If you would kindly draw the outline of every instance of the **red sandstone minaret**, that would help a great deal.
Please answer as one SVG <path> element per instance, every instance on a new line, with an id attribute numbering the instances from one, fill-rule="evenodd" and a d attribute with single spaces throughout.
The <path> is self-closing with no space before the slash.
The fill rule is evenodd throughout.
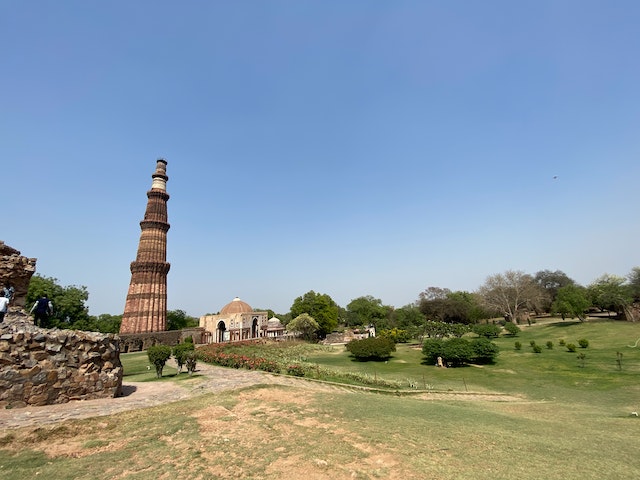
<path id="1" fill-rule="evenodd" d="M 170 227 L 167 214 L 167 203 L 169 196 L 166 191 L 166 183 L 168 179 L 166 172 L 167 161 L 158 158 L 155 172 L 153 173 L 151 190 L 147 192 L 148 201 L 144 217 L 140 223 L 141 233 L 136 259 L 131 263 L 130 268 L 132 274 L 120 330 L 121 334 L 166 331 L 167 297 L 167 274 L 170 268 L 170 264 L 166 262 L 166 255 L 167 233 Z"/>

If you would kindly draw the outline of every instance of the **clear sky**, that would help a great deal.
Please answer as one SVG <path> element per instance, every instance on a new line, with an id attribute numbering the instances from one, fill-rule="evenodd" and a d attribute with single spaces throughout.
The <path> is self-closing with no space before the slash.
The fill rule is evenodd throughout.
<path id="1" fill-rule="evenodd" d="M 3 206 L 0 239 L 29 257 L 37 257 L 37 272 L 66 285 L 87 286 L 91 315 L 122 313 L 156 159 L 166 158 L 169 179 L 168 306 L 195 316 L 217 311 L 237 295 L 254 307 L 287 313 L 295 298 L 311 290 L 328 294 L 342 307 L 358 296 L 371 295 L 396 308 L 411 303 L 429 285 L 474 292 L 489 275 L 512 269 L 533 273 L 543 269 L 560 270 L 584 285 L 605 273 L 624 275 L 640 263 L 638 256 L 640 188 L 640 2 L 635 0 L 435 1 L 279 0 L 233 1 L 4 1 L 0 2 L 0 198 Z"/>

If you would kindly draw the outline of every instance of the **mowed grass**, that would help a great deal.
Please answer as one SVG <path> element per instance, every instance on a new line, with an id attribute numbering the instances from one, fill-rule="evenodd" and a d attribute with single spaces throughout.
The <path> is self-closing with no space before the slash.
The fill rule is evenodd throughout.
<path id="1" fill-rule="evenodd" d="M 462 400 L 454 395 L 437 400 L 349 391 L 316 384 L 288 387 L 260 385 L 222 394 L 208 394 L 186 401 L 91 420 L 62 422 L 50 427 L 17 429 L 0 433 L 0 476 L 7 480 L 29 478 L 83 479 L 227 478 L 270 479 L 595 479 L 634 479 L 640 477 L 640 420 L 630 414 L 640 408 L 638 348 L 630 348 L 640 336 L 639 324 L 604 322 L 565 325 L 536 325 L 521 332 L 518 337 L 496 339 L 502 350 L 495 365 L 444 370 L 423 363 L 419 349 L 403 345 L 388 363 L 353 362 L 340 346 L 322 351 L 312 360 L 332 368 L 350 368 L 398 380 L 412 378 L 420 389 L 422 376 L 434 392 L 494 392 L 519 396 L 517 401 Z M 577 344 L 578 338 L 588 338 L 590 347 L 572 354 L 557 344 L 560 337 Z M 542 354 L 531 353 L 530 339 L 543 346 Z M 616 351 L 624 353 L 621 371 L 616 365 Z M 584 368 L 575 357 L 580 351 L 586 355 Z M 512 346 L 516 340 L 524 345 L 519 353 Z M 555 344 L 551 351 L 544 346 L 549 339 Z"/>

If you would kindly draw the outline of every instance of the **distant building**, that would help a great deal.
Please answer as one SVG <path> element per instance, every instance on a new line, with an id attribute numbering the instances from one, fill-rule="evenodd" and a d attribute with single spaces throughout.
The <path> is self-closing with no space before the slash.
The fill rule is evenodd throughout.
<path id="1" fill-rule="evenodd" d="M 284 328 L 277 318 L 268 319 L 268 311 L 254 311 L 250 305 L 236 297 L 229 303 L 222 308 L 218 314 L 201 316 L 199 322 L 199 326 L 205 329 L 205 343 L 215 343 L 230 342 L 262 338 L 272 338 L 280 336 L 284 333 Z"/>

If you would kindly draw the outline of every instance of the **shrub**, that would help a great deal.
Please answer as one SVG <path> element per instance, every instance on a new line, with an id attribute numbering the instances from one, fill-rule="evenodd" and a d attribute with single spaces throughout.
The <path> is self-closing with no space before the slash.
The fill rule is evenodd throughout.
<path id="1" fill-rule="evenodd" d="M 193 350 L 187 353 L 185 357 L 185 361 L 187 370 L 190 376 L 191 375 L 192 375 L 196 368 L 197 362 L 197 353 Z"/>
<path id="2" fill-rule="evenodd" d="M 461 338 L 454 338 L 444 342 L 443 348 L 443 357 L 447 363 L 454 367 L 462 365 L 471 361 L 475 358 L 475 353 L 471 344 L 467 339 Z"/>
<path id="3" fill-rule="evenodd" d="M 295 376 L 302 377 L 305 375 L 305 370 L 303 366 L 299 364 L 292 364 L 287 366 L 287 374 Z"/>
<path id="4" fill-rule="evenodd" d="M 435 364 L 438 357 L 443 357 L 443 348 L 444 340 L 437 338 L 429 338 L 425 339 L 422 347 L 422 352 L 428 362 Z"/>
<path id="5" fill-rule="evenodd" d="M 192 344 L 194 343 L 193 341 L 193 337 L 191 335 L 187 336 L 184 340 L 183 343 L 188 343 Z"/>
<path id="6" fill-rule="evenodd" d="M 530 340 L 530 342 L 529 342 L 531 347 L 534 347 L 536 344 L 535 340 Z"/>
<path id="7" fill-rule="evenodd" d="M 547 341 L 546 344 L 547 349 L 553 349 L 553 342 L 551 341 Z"/>
<path id="8" fill-rule="evenodd" d="M 194 344 L 186 342 L 187 343 L 182 343 L 177 345 L 173 347 L 173 355 L 177 363 L 179 372 L 181 371 L 183 366 L 186 362 L 187 356 L 190 352 L 194 351 Z"/>
<path id="9" fill-rule="evenodd" d="M 577 355 L 578 361 L 579 359 L 580 365 L 583 369 L 585 365 L 586 354 L 582 353 L 581 353 Z"/>
<path id="10" fill-rule="evenodd" d="M 521 342 L 517 341 L 516 341 L 514 345 L 515 349 L 517 350 L 521 350 L 522 346 Z"/>
<path id="11" fill-rule="evenodd" d="M 157 378 L 162 378 L 162 372 L 167 360 L 171 357 L 172 351 L 171 347 L 164 345 L 155 345 L 157 346 L 152 346 L 147 349 L 147 354 L 150 362 L 155 366 Z"/>
<path id="12" fill-rule="evenodd" d="M 478 324 L 473 326 L 473 332 L 482 337 L 489 338 L 497 338 L 501 332 L 502 328 L 498 325 L 488 324 Z"/>
<path id="13" fill-rule="evenodd" d="M 515 324 L 512 322 L 506 322 L 504 326 L 504 328 L 506 331 L 508 335 L 515 336 L 520 332 L 520 328 Z"/>
<path id="14" fill-rule="evenodd" d="M 359 361 L 376 360 L 384 360 L 389 358 L 396 349 L 395 343 L 391 339 L 383 337 L 371 337 L 365 339 L 357 340 L 353 340 L 346 345 L 346 349 Z"/>
<path id="15" fill-rule="evenodd" d="M 578 340 L 578 343 L 581 348 L 586 348 L 589 346 L 589 342 L 588 340 L 583 338 Z"/>
<path id="16" fill-rule="evenodd" d="M 411 336 L 408 331 L 402 329 L 394 328 L 392 329 L 383 329 L 378 332 L 378 336 L 391 339 L 395 343 L 406 343 L 411 340 Z"/>
<path id="17" fill-rule="evenodd" d="M 558 343 L 559 343 L 560 346 L 565 346 L 566 343 L 564 339 L 560 339 Z"/>
<path id="18" fill-rule="evenodd" d="M 486 338 L 479 338 L 474 340 L 470 343 L 474 353 L 473 360 L 477 363 L 493 363 L 499 352 L 498 346 Z"/>
<path id="19" fill-rule="evenodd" d="M 533 345 L 533 352 L 538 354 L 542 352 L 542 348 L 541 346 L 536 344 L 537 345 Z"/>
<path id="20" fill-rule="evenodd" d="M 576 345 L 572 343 L 568 343 L 567 345 L 566 343 L 566 347 L 568 351 L 573 353 L 574 352 L 576 351 Z"/>

